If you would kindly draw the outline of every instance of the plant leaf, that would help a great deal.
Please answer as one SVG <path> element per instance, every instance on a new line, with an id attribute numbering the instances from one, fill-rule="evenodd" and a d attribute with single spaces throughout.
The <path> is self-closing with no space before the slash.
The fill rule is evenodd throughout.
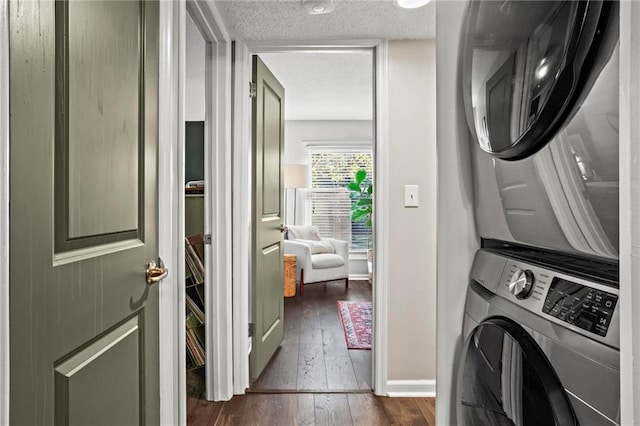
<path id="1" fill-rule="evenodd" d="M 353 221 L 361 221 L 365 220 L 366 217 L 370 215 L 370 211 L 367 209 L 363 209 L 359 208 L 359 209 L 352 211 L 352 213 L 351 217 Z"/>
<path id="2" fill-rule="evenodd" d="M 373 186 L 371 183 L 367 188 L 366 190 L 367 194 L 371 195 L 373 191 Z"/>
<path id="3" fill-rule="evenodd" d="M 372 200 L 369 198 L 360 198 L 356 203 L 357 206 L 371 206 L 372 204 Z"/>
<path id="4" fill-rule="evenodd" d="M 366 225 L 367 226 L 370 228 L 372 227 L 372 221 L 370 216 L 369 218 Z"/>
<path id="5" fill-rule="evenodd" d="M 348 186 L 348 189 L 352 191 L 360 192 L 361 191 L 360 186 L 358 182 L 350 182 Z"/>
<path id="6" fill-rule="evenodd" d="M 358 184 L 358 185 L 363 182 L 366 178 L 367 174 L 366 170 L 362 169 L 361 169 L 357 171 L 355 177 Z"/>

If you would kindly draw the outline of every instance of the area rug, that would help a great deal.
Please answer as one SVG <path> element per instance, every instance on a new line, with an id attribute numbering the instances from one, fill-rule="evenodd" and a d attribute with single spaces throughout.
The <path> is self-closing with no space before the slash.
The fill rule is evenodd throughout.
<path id="1" fill-rule="evenodd" d="M 338 309 L 341 319 L 346 342 L 348 349 L 371 349 L 372 333 L 372 302 L 350 301 L 337 301 Z"/>

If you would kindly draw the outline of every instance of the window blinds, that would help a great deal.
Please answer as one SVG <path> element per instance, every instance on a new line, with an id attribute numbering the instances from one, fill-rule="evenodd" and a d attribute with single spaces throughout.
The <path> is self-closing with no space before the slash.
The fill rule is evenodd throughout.
<path id="1" fill-rule="evenodd" d="M 311 208 L 311 220 L 313 225 L 317 226 L 322 236 L 349 241 L 351 250 L 364 250 L 368 248 L 371 234 L 371 228 L 367 227 L 365 222 L 351 222 L 351 206 L 353 202 L 349 190 L 345 187 L 354 179 L 355 173 L 362 168 L 367 171 L 367 183 L 371 183 L 372 169 L 372 154 L 370 146 L 351 149 L 341 147 L 340 151 L 330 148 L 320 148 L 316 147 L 308 150 L 308 158 L 311 165 L 311 189 L 309 193 Z"/>

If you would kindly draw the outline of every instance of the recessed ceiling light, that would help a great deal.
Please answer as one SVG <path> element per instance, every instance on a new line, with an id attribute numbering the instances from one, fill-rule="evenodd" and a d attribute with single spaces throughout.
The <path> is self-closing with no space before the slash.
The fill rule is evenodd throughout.
<path id="1" fill-rule="evenodd" d="M 424 6 L 430 2 L 432 0 L 394 0 L 394 4 L 399 7 L 402 8 L 409 9 L 413 9 L 418 8 Z"/>
<path id="2" fill-rule="evenodd" d="M 303 0 L 302 2 L 304 7 L 308 14 L 313 15 L 324 14 L 332 12 L 334 8 L 333 0 Z"/>

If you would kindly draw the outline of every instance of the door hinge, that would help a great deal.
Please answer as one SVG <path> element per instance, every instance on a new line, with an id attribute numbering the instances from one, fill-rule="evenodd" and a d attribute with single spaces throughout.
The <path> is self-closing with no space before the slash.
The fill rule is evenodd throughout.
<path id="1" fill-rule="evenodd" d="M 255 333 L 255 323 L 251 322 L 248 325 L 248 333 L 249 337 L 253 337 Z"/>
<path id="2" fill-rule="evenodd" d="M 210 234 L 205 234 L 203 237 L 203 243 L 209 245 L 213 244 L 212 243 L 212 235 Z"/>
<path id="3" fill-rule="evenodd" d="M 255 82 L 249 82 L 249 94 L 250 98 L 256 98 L 257 94 L 257 86 Z"/>

